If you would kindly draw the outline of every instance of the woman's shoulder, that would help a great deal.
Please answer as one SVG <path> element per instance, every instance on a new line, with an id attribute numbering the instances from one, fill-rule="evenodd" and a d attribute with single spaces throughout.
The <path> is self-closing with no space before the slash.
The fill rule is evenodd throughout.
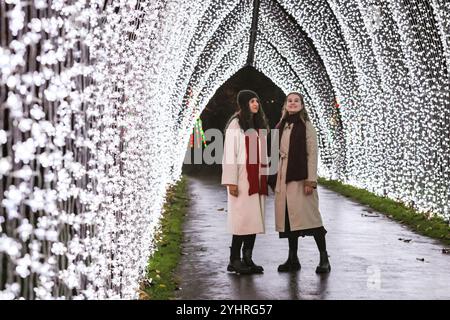
<path id="1" fill-rule="evenodd" d="M 308 120 L 304 121 L 304 122 L 307 127 L 314 128 L 314 124 L 310 121 L 312 120 Z"/>
<path id="2" fill-rule="evenodd" d="M 283 126 L 283 120 L 281 120 L 275 125 L 275 129 L 281 129 L 281 126 L 285 127 L 286 122 Z"/>
<path id="3" fill-rule="evenodd" d="M 313 133 L 316 133 L 316 130 L 313 124 L 310 120 L 307 120 L 305 123 L 306 130 Z"/>
<path id="4" fill-rule="evenodd" d="M 230 120 L 232 121 L 230 121 L 228 126 L 227 129 L 240 129 L 240 127 L 239 122 L 237 117 L 234 118 Z"/>

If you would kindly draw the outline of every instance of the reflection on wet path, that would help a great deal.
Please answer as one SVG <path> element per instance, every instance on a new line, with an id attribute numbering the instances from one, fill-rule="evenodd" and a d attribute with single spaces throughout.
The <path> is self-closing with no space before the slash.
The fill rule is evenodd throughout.
<path id="1" fill-rule="evenodd" d="M 351 201 L 333 192 L 319 186 L 320 207 L 325 226 L 328 230 L 327 243 L 332 269 L 331 274 L 319 276 L 314 272 L 319 260 L 318 252 L 313 237 L 299 238 L 299 256 L 302 268 L 298 273 L 277 273 L 277 266 L 286 260 L 288 249 L 286 239 L 279 239 L 274 227 L 273 193 L 271 192 L 267 201 L 266 234 L 257 236 L 253 257 L 254 261 L 264 267 L 266 273 L 259 275 L 241 276 L 225 271 L 229 258 L 229 247 L 231 243 L 231 237 L 226 230 L 226 190 L 220 184 L 220 177 L 215 175 L 188 176 L 191 204 L 184 227 L 183 255 L 176 273 L 181 279 L 181 290 L 176 294 L 179 299 L 450 299 L 450 255 L 441 254 L 443 246 L 431 239 L 415 234 L 399 224 L 375 213 L 368 214 L 367 208 Z M 412 239 L 409 243 L 398 239 Z"/>

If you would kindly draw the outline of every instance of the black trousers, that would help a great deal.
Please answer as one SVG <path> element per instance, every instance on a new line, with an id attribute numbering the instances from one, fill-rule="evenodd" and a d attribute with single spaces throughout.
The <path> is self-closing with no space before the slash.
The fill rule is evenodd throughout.
<path id="1" fill-rule="evenodd" d="M 256 234 L 251 234 L 247 235 L 233 235 L 232 240 L 232 248 L 238 248 L 239 251 L 243 245 L 244 250 L 247 249 L 253 250 L 256 237 Z"/>
<path id="2" fill-rule="evenodd" d="M 323 226 L 315 228 L 291 231 L 287 204 L 286 202 L 285 219 L 285 231 L 279 233 L 279 238 L 288 238 L 289 244 L 289 250 L 297 252 L 298 248 L 298 239 L 301 235 L 302 237 L 309 236 L 313 236 L 319 251 L 321 252 L 326 251 L 326 243 L 325 236 L 327 232 Z"/>

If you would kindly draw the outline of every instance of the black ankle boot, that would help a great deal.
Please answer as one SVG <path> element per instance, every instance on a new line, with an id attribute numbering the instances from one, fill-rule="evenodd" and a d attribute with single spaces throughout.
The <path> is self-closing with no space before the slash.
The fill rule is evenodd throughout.
<path id="1" fill-rule="evenodd" d="M 289 250 L 289 254 L 288 258 L 285 263 L 278 266 L 278 271 L 280 272 L 284 272 L 297 271 L 301 269 L 301 267 L 297 254 L 297 252 L 292 250 Z"/>
<path id="2" fill-rule="evenodd" d="M 227 271 L 231 272 L 235 272 L 241 274 L 251 274 L 252 272 L 251 267 L 248 266 L 243 263 L 240 258 L 240 248 L 236 248 L 238 249 L 234 251 L 232 247 L 230 247 L 230 261 L 227 267 Z"/>
<path id="3" fill-rule="evenodd" d="M 255 264 L 252 259 L 252 249 L 243 249 L 243 261 L 245 265 L 251 268 L 253 274 L 254 273 L 263 273 L 264 270 L 263 267 Z"/>
<path id="4" fill-rule="evenodd" d="M 324 273 L 328 273 L 331 271 L 331 267 L 329 262 L 328 257 L 327 251 L 321 251 L 320 254 L 320 260 L 319 264 L 316 269 L 316 273 L 320 273 L 318 274 Z"/>

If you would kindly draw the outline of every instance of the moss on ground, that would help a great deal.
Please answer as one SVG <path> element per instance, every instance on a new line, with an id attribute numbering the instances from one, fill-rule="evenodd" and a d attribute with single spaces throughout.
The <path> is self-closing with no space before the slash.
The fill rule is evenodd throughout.
<path id="1" fill-rule="evenodd" d="M 182 226 L 189 202 L 187 195 L 187 180 L 183 176 L 180 181 L 168 190 L 166 196 L 166 201 L 164 205 L 163 215 L 161 218 L 161 228 L 155 239 L 157 248 L 149 261 L 147 272 L 147 279 L 141 284 L 140 299 L 162 300 L 173 299 L 179 282 L 174 273 L 174 271 L 179 261 L 181 254 L 182 232 Z"/>

